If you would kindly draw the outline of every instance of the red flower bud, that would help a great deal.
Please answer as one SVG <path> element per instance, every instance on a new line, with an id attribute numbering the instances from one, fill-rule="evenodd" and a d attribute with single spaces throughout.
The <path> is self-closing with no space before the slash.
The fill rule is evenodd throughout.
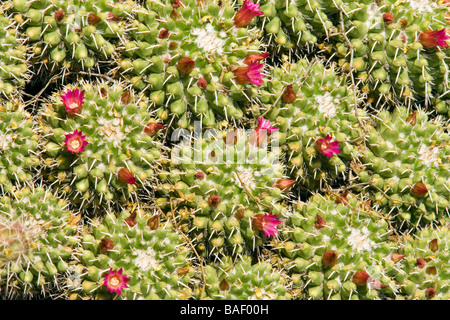
<path id="1" fill-rule="evenodd" d="M 267 52 L 260 54 L 252 54 L 246 57 L 243 61 L 243 63 L 249 65 L 253 63 L 255 63 L 268 57 L 269 55 L 269 53 Z"/>
<path id="2" fill-rule="evenodd" d="M 159 39 L 166 39 L 168 38 L 170 34 L 169 35 L 169 30 L 165 29 L 164 29 L 160 31 L 159 34 Z"/>
<path id="3" fill-rule="evenodd" d="M 157 133 L 160 130 L 164 129 L 164 125 L 151 122 L 150 121 L 144 129 L 144 133 L 148 134 L 149 135 L 153 135 Z"/>
<path id="4" fill-rule="evenodd" d="M 195 63 L 191 58 L 187 57 L 184 57 L 180 59 L 177 64 L 177 68 L 181 74 L 189 74 L 194 69 Z"/>
<path id="5" fill-rule="evenodd" d="M 89 25 L 94 25 L 94 26 L 100 22 L 101 20 L 102 19 L 93 13 L 89 13 L 88 16 L 87 21 Z"/>
<path id="6" fill-rule="evenodd" d="M 285 90 L 283 94 L 282 93 L 282 98 L 285 103 L 291 103 L 295 101 L 296 97 L 296 93 L 293 91 L 292 86 L 293 85 L 288 85 Z"/>
<path id="7" fill-rule="evenodd" d="M 274 186 L 282 191 L 287 191 L 297 182 L 294 180 L 282 179 L 278 179 L 280 180 L 277 180 Z"/>
<path id="8" fill-rule="evenodd" d="M 430 299 L 434 297 L 435 297 L 436 293 L 435 289 L 431 287 L 430 287 L 426 289 L 425 294 L 428 299 Z"/>
<path id="9" fill-rule="evenodd" d="M 128 218 L 125 219 L 125 222 L 131 227 L 135 226 L 137 224 L 136 217 L 137 213 L 135 210 L 135 212 L 131 214 Z"/>
<path id="10" fill-rule="evenodd" d="M 391 13 L 389 12 L 387 12 L 382 15 L 384 21 L 386 25 L 389 25 L 394 22 L 394 15 Z"/>
<path id="11" fill-rule="evenodd" d="M 320 229 L 324 227 L 325 227 L 326 223 L 326 221 L 319 215 L 317 215 L 316 220 L 315 227 L 316 229 Z"/>
<path id="12" fill-rule="evenodd" d="M 426 184 L 420 183 L 416 183 L 411 190 L 411 192 L 415 197 L 420 198 L 421 198 L 427 195 L 428 194 L 428 190 L 425 185 Z"/>
<path id="13" fill-rule="evenodd" d="M 327 250 L 323 255 L 322 260 L 324 265 L 331 268 L 332 267 L 337 263 L 338 256 L 336 252 L 332 250 Z"/>
<path id="14" fill-rule="evenodd" d="M 105 253 L 113 249 L 114 245 L 113 241 L 107 238 L 103 238 L 100 242 L 99 244 L 99 248 L 102 253 Z"/>
<path id="15" fill-rule="evenodd" d="M 54 16 L 57 22 L 60 22 L 65 16 L 65 14 L 63 10 L 58 10 L 60 11 L 56 11 L 54 14 Z"/>
<path id="16" fill-rule="evenodd" d="M 430 250 L 433 252 L 437 252 L 439 248 L 438 239 L 434 239 L 430 241 L 428 245 Z"/>
<path id="17" fill-rule="evenodd" d="M 355 284 L 359 286 L 365 286 L 370 276 L 369 275 L 366 271 L 360 270 L 358 272 L 357 270 L 353 276 L 352 280 Z"/>
<path id="18" fill-rule="evenodd" d="M 425 267 L 426 263 L 424 259 L 420 258 L 419 257 L 416 261 L 416 265 L 418 268 L 422 268 L 421 269 Z"/>
<path id="19" fill-rule="evenodd" d="M 230 288 L 230 286 L 227 280 L 225 279 L 224 279 L 220 282 L 219 287 L 219 289 L 222 291 L 228 291 Z"/>
<path id="20" fill-rule="evenodd" d="M 118 171 L 118 177 L 120 181 L 126 183 L 130 184 L 134 184 L 136 183 L 136 179 L 135 178 L 129 169 L 125 168 L 120 168 Z"/>
<path id="21" fill-rule="evenodd" d="M 205 90 L 208 84 L 205 78 L 201 77 L 200 76 L 197 82 L 197 85 L 200 89 Z"/>
<path id="22" fill-rule="evenodd" d="M 202 180 L 206 177 L 205 176 L 204 172 L 200 171 L 198 172 L 194 175 L 196 179 L 201 180 Z"/>
<path id="23" fill-rule="evenodd" d="M 391 256 L 391 260 L 395 262 L 396 263 L 402 260 L 405 256 L 405 254 L 392 253 Z"/>
<path id="24" fill-rule="evenodd" d="M 214 208 L 218 206 L 220 204 L 221 200 L 221 198 L 217 195 L 211 195 L 208 199 L 208 203 L 210 207 Z"/>

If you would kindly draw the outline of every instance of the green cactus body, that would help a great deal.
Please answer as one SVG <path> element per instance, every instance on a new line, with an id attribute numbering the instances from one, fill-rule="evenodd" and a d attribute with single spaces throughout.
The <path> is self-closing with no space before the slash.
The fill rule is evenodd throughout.
<path id="1" fill-rule="evenodd" d="M 255 95 L 256 85 L 237 80 L 233 70 L 249 67 L 243 60 L 249 55 L 262 53 L 259 48 L 260 44 L 256 35 L 256 31 L 245 28 L 234 28 L 233 23 L 234 8 L 229 1 L 222 1 L 220 6 L 209 1 L 200 3 L 193 0 L 189 0 L 174 9 L 171 3 L 162 4 L 151 1 L 147 2 L 147 6 L 136 10 L 136 19 L 131 28 L 130 35 L 118 63 L 122 75 L 131 82 L 136 90 L 149 90 L 151 103 L 158 109 L 157 113 L 160 118 L 169 122 L 175 127 L 192 128 L 194 120 L 199 120 L 207 127 L 215 127 L 220 120 L 232 121 L 241 119 L 244 115 L 242 106 Z"/>
<path id="2" fill-rule="evenodd" d="M 82 235 L 82 246 L 78 253 L 79 261 L 71 266 L 70 274 L 67 278 L 67 294 L 72 298 L 79 297 L 91 299 L 126 299 L 130 300 L 145 299 L 155 300 L 162 299 L 186 299 L 191 297 L 192 291 L 190 284 L 195 269 L 190 265 L 191 254 L 182 237 L 176 232 L 171 224 L 152 220 L 152 216 L 140 210 L 135 212 L 124 211 L 117 216 L 109 211 L 102 220 L 94 219 L 89 227 Z M 108 292 L 105 282 L 105 273 L 111 270 L 121 270 L 130 280 L 120 294 Z"/>
<path id="3" fill-rule="evenodd" d="M 401 262 L 400 260 L 401 267 L 396 276 L 400 286 L 399 290 L 406 299 L 425 300 L 425 299 L 442 300 L 448 300 L 450 297 L 450 291 L 448 263 L 450 252 L 450 233 L 448 220 L 443 219 L 444 225 L 424 228 L 414 234 L 405 236 L 402 241 L 402 249 L 398 252 L 403 255 Z"/>
<path id="4" fill-rule="evenodd" d="M 0 93 L 0 102 L 4 98 L 9 99 L 18 95 L 20 89 L 25 85 L 25 81 L 29 78 L 28 67 L 26 53 L 26 46 L 23 45 L 18 32 L 16 31 L 14 21 L 4 13 L 5 7 L 4 3 L 0 8 L 1 15 L 0 16 Z"/>
<path id="5" fill-rule="evenodd" d="M 128 26 L 129 15 L 135 5 L 133 1 L 88 1 L 72 0 L 68 1 L 50 0 L 29 2 L 22 0 L 9 1 L 10 5 L 7 11 L 20 25 L 19 31 L 23 33 L 30 52 L 32 62 L 41 77 L 54 73 L 70 71 L 86 71 L 100 68 L 99 62 L 106 61 L 114 56 L 116 48 L 124 37 Z"/>
<path id="6" fill-rule="evenodd" d="M 29 187 L 15 191 L 14 196 L 3 196 L 0 200 L 0 288 L 0 295 L 8 299 L 32 297 L 37 294 L 51 295 L 58 292 L 56 288 L 59 277 L 63 275 L 67 268 L 70 261 L 73 257 L 73 250 L 79 243 L 77 227 L 73 214 L 67 208 L 68 204 L 62 199 L 57 198 L 42 188 L 29 189 Z"/>
<path id="7" fill-rule="evenodd" d="M 40 164 L 39 151 L 39 137 L 34 123 L 30 114 L 24 110 L 24 104 L 18 101 L 11 101 L 0 106 L 0 177 L 1 193 L 13 191 L 16 184 L 32 183 L 33 179 L 33 174 L 37 172 Z"/>
<path id="8" fill-rule="evenodd" d="M 361 142 L 364 135 L 360 122 L 365 123 L 367 116 L 365 111 L 355 105 L 355 97 L 359 103 L 360 95 L 347 88 L 342 77 L 337 76 L 333 68 L 328 68 L 318 61 L 308 62 L 305 58 L 294 64 L 285 63 L 282 67 L 273 69 L 272 78 L 261 87 L 260 100 L 266 106 L 265 117 L 273 121 L 274 125 L 279 129 L 279 141 L 285 151 L 290 175 L 309 188 L 323 187 L 323 181 L 330 182 L 340 176 L 345 176 L 351 160 L 356 161 L 358 154 L 357 141 Z M 329 136 L 340 143 L 339 152 L 329 157 L 321 153 L 316 144 L 318 140 Z M 254 112 L 259 112 L 255 107 Z"/>
<path id="9" fill-rule="evenodd" d="M 398 101 L 409 104 L 425 99 L 428 104 L 434 99 L 448 98 L 448 49 L 443 47 L 425 48 L 419 37 L 420 33 L 427 30 L 439 30 L 445 27 L 447 23 L 445 16 L 448 12 L 447 4 L 439 4 L 433 1 L 394 1 L 387 0 L 378 2 L 370 1 L 346 2 L 341 8 L 344 20 L 343 25 L 347 37 L 337 36 L 336 45 L 338 55 L 341 59 L 341 64 L 346 68 L 351 68 L 355 71 L 364 91 L 369 92 L 369 98 L 374 104 Z M 440 112 L 447 113 L 448 107 L 443 111 L 441 106 Z"/>
<path id="10" fill-rule="evenodd" d="M 420 110 L 408 112 L 407 108 L 398 106 L 392 114 L 387 111 L 383 111 L 378 114 L 374 126 L 366 126 L 369 133 L 366 150 L 362 150 L 361 161 L 365 168 L 358 172 L 361 182 L 370 184 L 373 190 L 372 199 L 377 206 L 395 216 L 402 229 L 430 223 L 443 216 L 448 214 L 450 190 L 449 181 L 449 146 L 450 136 L 445 131 L 439 119 L 431 120 L 424 111 Z"/>
<path id="11" fill-rule="evenodd" d="M 58 190 L 68 196 L 70 200 L 81 208 L 101 209 L 128 200 L 139 191 L 148 191 L 154 172 L 162 158 L 162 146 L 158 138 L 158 132 L 147 131 L 149 124 L 155 124 L 156 120 L 148 109 L 148 103 L 145 97 L 128 90 L 118 83 L 102 84 L 93 84 L 81 81 L 76 85 L 69 85 L 63 90 L 54 94 L 49 102 L 40 111 L 40 122 L 44 143 L 44 159 L 46 166 L 45 174 Z M 61 94 L 76 88 L 85 92 L 81 112 L 72 117 L 67 111 L 61 99 Z M 82 133 L 87 144 L 81 153 L 69 152 L 68 138 L 75 130 Z"/>
<path id="12" fill-rule="evenodd" d="M 354 195 L 349 194 L 338 202 L 336 196 L 326 197 L 316 194 L 306 202 L 299 202 L 294 205 L 290 218 L 286 220 L 284 227 L 280 229 L 281 242 L 274 242 L 274 250 L 280 253 L 285 268 L 298 277 L 303 278 L 303 289 L 309 299 L 326 300 L 379 300 L 385 297 L 394 297 L 398 289 L 395 281 L 389 276 L 390 264 L 390 254 L 396 247 L 395 243 L 389 241 L 389 236 L 394 233 L 389 228 L 388 221 L 382 217 L 380 213 L 371 209 L 364 201 L 358 200 Z M 361 282 L 354 278 L 357 272 L 365 272 L 368 278 Z"/>
<path id="13" fill-rule="evenodd" d="M 206 282 L 204 295 L 203 299 L 224 300 L 291 300 L 292 296 L 289 291 L 289 278 L 286 273 L 278 270 L 266 262 L 260 262 L 252 263 L 251 256 L 243 256 L 235 261 L 230 257 L 224 256 L 217 262 L 209 264 L 205 267 L 205 274 Z M 201 297 L 201 288 L 195 288 L 196 299 Z"/>
<path id="14" fill-rule="evenodd" d="M 159 175 L 163 182 L 160 189 L 162 197 L 156 201 L 162 204 L 163 210 L 168 211 L 174 210 L 190 236 L 196 238 L 199 250 L 204 256 L 222 254 L 236 255 L 255 249 L 266 240 L 264 233 L 254 227 L 253 220 L 257 215 L 270 214 L 277 215 L 281 220 L 284 210 L 281 203 L 287 193 L 276 187 L 277 181 L 284 178 L 282 164 L 278 162 L 277 151 L 253 145 L 243 130 L 229 131 L 227 137 L 224 132 L 217 130 L 215 136 L 197 138 L 192 145 L 188 142 L 175 146 L 172 151 L 170 167 L 166 168 L 167 172 Z"/>

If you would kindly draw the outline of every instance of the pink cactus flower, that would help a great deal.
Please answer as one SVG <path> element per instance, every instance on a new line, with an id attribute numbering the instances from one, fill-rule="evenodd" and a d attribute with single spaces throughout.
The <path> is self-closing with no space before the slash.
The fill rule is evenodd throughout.
<path id="1" fill-rule="evenodd" d="M 278 129 L 277 127 L 272 127 L 269 120 L 262 117 L 257 117 L 258 121 L 258 125 L 257 127 L 251 136 L 249 142 L 250 144 L 258 146 L 265 144 L 267 140 L 268 134 L 269 134 Z"/>
<path id="2" fill-rule="evenodd" d="M 245 67 L 240 67 L 236 68 L 233 72 L 235 76 L 235 78 L 234 78 L 237 83 L 242 84 L 251 83 L 260 86 L 263 82 L 264 75 L 260 73 L 262 68 L 263 68 L 263 64 L 262 64 L 254 62 L 249 65 Z"/>
<path id="3" fill-rule="evenodd" d="M 130 280 L 127 276 L 123 275 L 122 274 L 122 267 L 120 270 L 116 271 L 111 268 L 110 267 L 110 272 L 106 273 L 105 276 L 104 280 L 104 284 L 111 293 L 115 292 L 119 295 L 120 295 L 123 288 L 127 288 L 129 287 L 125 284 Z"/>
<path id="4" fill-rule="evenodd" d="M 334 154 L 339 154 L 341 153 L 339 149 L 340 145 L 338 141 L 335 141 L 331 142 L 332 138 L 332 137 L 328 135 L 324 138 L 319 138 L 315 143 L 315 147 L 317 151 L 318 151 L 329 158 L 333 157 Z"/>
<path id="5" fill-rule="evenodd" d="M 263 231 L 267 237 L 273 236 L 279 231 L 275 228 L 281 223 L 281 221 L 277 219 L 277 215 L 272 215 L 272 211 L 270 214 L 258 214 L 254 215 L 252 222 L 253 227 L 254 227 L 258 230 Z"/>
<path id="6" fill-rule="evenodd" d="M 240 28 L 246 26 L 251 23 L 252 19 L 256 16 L 264 14 L 263 13 L 263 12 L 259 10 L 259 3 L 254 3 L 253 1 L 249 0 L 245 0 L 243 5 L 239 11 L 238 11 L 234 17 L 234 24 L 236 28 Z"/>
<path id="7" fill-rule="evenodd" d="M 118 176 L 119 180 L 125 183 L 131 184 L 135 184 L 136 183 L 136 179 L 135 178 L 129 169 L 125 168 L 120 168 L 118 171 Z"/>
<path id="8" fill-rule="evenodd" d="M 69 90 L 61 95 L 62 100 L 64 104 L 67 113 L 70 117 L 74 117 L 77 114 L 81 113 L 83 101 L 85 97 L 84 96 L 84 90 L 80 92 L 78 88 L 74 90 Z"/>
<path id="9" fill-rule="evenodd" d="M 449 48 L 449 44 L 445 41 L 449 39 L 450 39 L 450 37 L 446 33 L 446 28 L 444 28 L 440 30 L 430 30 L 424 31 L 420 33 L 418 39 L 422 44 L 425 48 L 429 49 L 435 47 L 440 47 Z"/>
<path id="10" fill-rule="evenodd" d="M 76 130 L 71 134 L 66 134 L 65 136 L 66 138 L 65 143 L 67 147 L 67 151 L 69 151 L 73 153 L 77 153 L 84 152 L 84 146 L 85 146 L 89 143 L 85 140 L 86 136 L 83 136 L 81 131 Z"/>

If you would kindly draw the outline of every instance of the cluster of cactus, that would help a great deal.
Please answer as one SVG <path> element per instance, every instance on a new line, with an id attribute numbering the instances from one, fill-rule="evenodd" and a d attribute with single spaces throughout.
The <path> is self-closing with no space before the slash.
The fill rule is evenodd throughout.
<path id="1" fill-rule="evenodd" d="M 68 299 L 263 300 L 389 300 L 450 299 L 449 271 L 450 211 L 449 58 L 448 1 L 378 0 L 260 0 L 145 0 L 5 0 L 0 8 L 0 299 Z"/>

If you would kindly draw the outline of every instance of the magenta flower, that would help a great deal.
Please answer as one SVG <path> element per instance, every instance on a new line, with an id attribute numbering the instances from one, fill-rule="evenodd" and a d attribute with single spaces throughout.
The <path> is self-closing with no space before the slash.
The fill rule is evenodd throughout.
<path id="1" fill-rule="evenodd" d="M 74 90 L 69 90 L 61 95 L 62 100 L 64 104 L 67 113 L 70 117 L 74 117 L 77 114 L 81 112 L 84 98 L 84 90 L 80 92 L 78 88 Z"/>
<path id="2" fill-rule="evenodd" d="M 329 158 L 333 157 L 333 154 L 339 154 L 341 153 L 339 149 L 340 145 L 338 141 L 335 141 L 331 142 L 332 138 L 332 137 L 328 135 L 324 138 L 319 138 L 315 143 L 315 147 L 317 151 L 321 152 L 321 153 Z"/>
<path id="3" fill-rule="evenodd" d="M 435 47 L 441 47 L 448 48 L 449 46 L 446 40 L 450 39 L 450 36 L 447 36 L 446 32 L 446 28 L 444 28 L 440 30 L 430 30 L 424 31 L 420 33 L 418 39 L 422 44 L 424 47 L 429 49 Z"/>
<path id="4" fill-rule="evenodd" d="M 253 133 L 250 138 L 249 143 L 253 145 L 259 146 L 266 142 L 268 134 L 269 134 L 278 129 L 277 127 L 272 127 L 269 120 L 262 117 L 257 117 L 258 121 L 258 126 Z"/>
<path id="5" fill-rule="evenodd" d="M 129 287 L 125 284 L 130 280 L 127 276 L 123 275 L 122 274 L 122 268 L 118 271 L 116 271 L 111 268 L 110 267 L 110 272 L 106 273 L 105 276 L 104 280 L 104 284 L 111 293 L 115 292 L 119 295 L 120 295 L 123 288 L 127 288 Z"/>
<path id="6" fill-rule="evenodd" d="M 259 3 L 254 3 L 253 1 L 249 0 L 245 0 L 243 5 L 239 11 L 238 11 L 234 17 L 234 24 L 236 28 L 240 28 L 246 26 L 251 23 L 251 20 L 256 16 L 261 15 L 264 13 L 263 12 L 259 10 Z"/>
<path id="7" fill-rule="evenodd" d="M 272 211 L 270 214 L 257 214 L 253 216 L 252 224 L 257 230 L 264 231 L 264 232 L 267 237 L 273 236 L 279 231 L 275 228 L 281 223 L 281 221 L 277 219 L 277 215 L 272 215 Z"/>
<path id="8" fill-rule="evenodd" d="M 262 84 L 264 76 L 265 75 L 261 74 L 261 70 L 263 66 L 264 65 L 256 62 L 251 62 L 248 66 L 244 67 L 240 67 L 236 68 L 233 72 L 235 76 L 235 79 L 237 83 L 242 84 L 251 83 L 256 85 L 259 86 Z"/>
<path id="9" fill-rule="evenodd" d="M 136 179 L 135 178 L 129 169 L 125 168 L 120 168 L 118 171 L 118 176 L 119 180 L 125 183 L 131 184 L 135 184 L 136 183 Z"/>
<path id="10" fill-rule="evenodd" d="M 77 153 L 84 152 L 84 146 L 85 146 L 89 143 L 85 140 L 86 136 L 83 136 L 81 131 L 76 130 L 71 134 L 66 134 L 65 136 L 66 138 L 65 143 L 67 147 L 67 151 L 69 151 L 73 153 Z"/>

